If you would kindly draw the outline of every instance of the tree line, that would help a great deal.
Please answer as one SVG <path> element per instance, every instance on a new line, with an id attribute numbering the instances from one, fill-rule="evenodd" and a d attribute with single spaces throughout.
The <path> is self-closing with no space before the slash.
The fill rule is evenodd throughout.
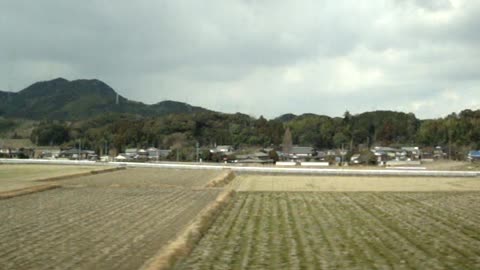
<path id="1" fill-rule="evenodd" d="M 75 147 L 81 143 L 83 147 L 103 153 L 104 149 L 114 149 L 118 153 L 130 147 L 146 148 L 150 146 L 167 149 L 183 149 L 187 152 L 194 148 L 197 143 L 201 146 L 208 147 L 215 145 L 231 145 L 237 148 L 253 146 L 262 147 L 280 147 L 287 128 L 289 129 L 292 142 L 296 145 L 312 146 L 318 149 L 344 148 L 353 151 L 378 145 L 387 146 L 420 146 L 425 147 L 440 146 L 463 150 L 480 148 L 480 110 L 464 110 L 458 114 L 453 113 L 443 118 L 427 120 L 418 120 L 414 114 L 389 111 L 376 111 L 353 115 L 347 111 L 342 117 L 331 117 L 312 114 L 308 114 L 292 117 L 285 121 L 280 118 L 268 120 L 263 117 L 256 118 L 243 114 L 227 114 L 211 112 L 204 112 L 189 114 L 174 114 L 158 117 L 145 117 L 136 115 L 111 113 L 80 121 L 42 121 L 31 132 L 31 141 L 39 145 L 59 145 L 63 147 Z"/>

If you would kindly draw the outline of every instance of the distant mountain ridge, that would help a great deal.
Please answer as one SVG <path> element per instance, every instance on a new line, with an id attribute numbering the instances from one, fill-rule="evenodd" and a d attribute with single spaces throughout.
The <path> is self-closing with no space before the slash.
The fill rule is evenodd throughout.
<path id="1" fill-rule="evenodd" d="M 91 117 L 103 113 L 123 113 L 136 114 L 144 116 L 159 116 L 174 113 L 183 113 L 210 112 L 210 110 L 180 102 L 172 101 L 163 101 L 152 105 L 148 105 L 140 102 L 130 100 L 120 95 L 106 83 L 96 79 L 89 80 L 83 79 L 70 81 L 63 78 L 58 78 L 53 80 L 47 81 L 37 82 L 18 92 L 10 92 L 0 91 L 0 116 L 33 119 L 77 120 Z"/>

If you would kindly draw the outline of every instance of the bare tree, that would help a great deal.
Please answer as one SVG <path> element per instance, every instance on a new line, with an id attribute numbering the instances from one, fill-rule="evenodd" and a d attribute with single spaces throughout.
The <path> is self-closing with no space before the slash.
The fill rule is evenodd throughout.
<path id="1" fill-rule="evenodd" d="M 292 149 L 292 137 L 291 132 L 289 127 L 288 126 L 284 134 L 282 146 L 283 149 L 282 149 L 284 153 L 290 153 Z"/>

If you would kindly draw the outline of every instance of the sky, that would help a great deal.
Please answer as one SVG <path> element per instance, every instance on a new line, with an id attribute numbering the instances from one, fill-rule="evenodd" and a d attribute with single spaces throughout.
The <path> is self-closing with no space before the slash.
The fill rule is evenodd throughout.
<path id="1" fill-rule="evenodd" d="M 175 100 L 227 113 L 241 112 L 255 116 L 273 118 L 285 113 L 311 113 L 340 116 L 347 110 L 354 114 L 375 110 L 391 110 L 415 113 L 420 118 L 436 118 L 466 109 L 480 109 L 480 1 L 476 0 L 248 0 L 147 0 L 125 1 L 95 0 L 75 1 L 53 0 L 0 0 L 0 90 L 18 91 L 35 82 L 62 77 L 68 79 L 101 79 L 127 98 L 151 104 L 164 100 Z"/>

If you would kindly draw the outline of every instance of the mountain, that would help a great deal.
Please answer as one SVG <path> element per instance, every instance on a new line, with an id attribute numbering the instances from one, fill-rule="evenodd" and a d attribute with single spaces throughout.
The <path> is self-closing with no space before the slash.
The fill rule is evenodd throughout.
<path id="1" fill-rule="evenodd" d="M 184 103 L 172 101 L 164 101 L 151 105 L 129 100 L 119 95 L 109 86 L 103 82 L 95 79 L 89 80 L 77 80 L 69 81 L 62 78 L 58 78 L 53 80 L 38 82 L 33 84 L 17 93 L 0 91 L 0 116 L 25 118 L 30 119 L 42 119 L 75 120 L 88 118 L 99 114 L 112 112 L 117 113 L 123 113 L 136 114 L 146 116 L 157 116 L 175 113 L 185 113 L 208 112 L 209 110 Z"/>
<path id="2" fill-rule="evenodd" d="M 275 120 L 283 123 L 291 121 L 297 117 L 297 115 L 290 113 L 286 113 L 288 114 L 284 114 L 274 119 Z"/>

